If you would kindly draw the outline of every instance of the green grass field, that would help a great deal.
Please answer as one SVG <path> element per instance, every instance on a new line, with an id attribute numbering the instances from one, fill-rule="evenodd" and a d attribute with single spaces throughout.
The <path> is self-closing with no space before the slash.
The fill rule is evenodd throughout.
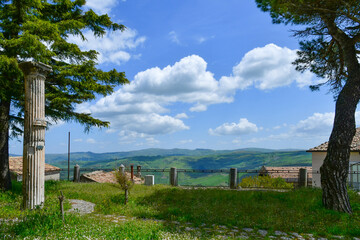
<path id="1" fill-rule="evenodd" d="M 185 189 L 159 185 L 148 187 L 141 185 L 136 185 L 131 191 L 128 205 L 123 205 L 124 196 L 122 191 L 114 184 L 81 183 L 63 182 L 46 182 L 46 202 L 44 208 L 34 211 L 20 211 L 21 196 L 20 185 L 16 183 L 13 191 L 0 194 L 0 219 L 12 219 L 17 218 L 23 220 L 14 223 L 1 221 L 0 226 L 0 236 L 5 236 L 4 239 L 22 239 L 26 237 L 30 239 L 38 238 L 61 239 L 70 238 L 75 239 L 161 239 L 169 234 L 174 237 L 169 239 L 185 239 L 198 237 L 204 239 L 212 238 L 208 233 L 198 236 L 192 236 L 188 231 L 178 232 L 170 222 L 177 221 L 183 224 L 190 223 L 194 226 L 220 226 L 261 229 L 273 232 L 277 230 L 286 232 L 311 233 L 317 236 L 342 235 L 348 238 L 360 236 L 360 196 L 354 192 L 350 192 L 351 203 L 354 211 L 353 216 L 324 209 L 321 204 L 321 191 L 317 189 L 304 189 L 285 192 L 263 191 L 233 191 L 217 189 Z M 96 203 L 95 212 L 82 217 L 72 214 L 66 214 L 64 224 L 60 219 L 57 197 L 61 189 L 67 199 L 80 199 Z M 121 223 L 114 223 L 108 220 L 107 215 L 116 216 L 124 216 L 132 220 Z M 145 221 L 141 219 L 165 220 L 165 222 Z M 69 209 L 69 203 L 65 206 Z"/>

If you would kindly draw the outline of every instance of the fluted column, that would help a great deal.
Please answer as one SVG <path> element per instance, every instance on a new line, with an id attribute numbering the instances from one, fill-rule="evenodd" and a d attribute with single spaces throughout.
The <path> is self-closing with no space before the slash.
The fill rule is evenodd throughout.
<path id="1" fill-rule="evenodd" d="M 44 192 L 45 170 L 45 130 L 46 126 L 45 113 L 45 81 L 47 73 L 52 72 L 51 67 L 42 63 L 32 62 L 26 62 L 19 64 L 24 74 L 25 82 L 24 136 L 23 147 L 23 208 L 35 209 L 37 205 L 41 207 L 45 199 Z"/>

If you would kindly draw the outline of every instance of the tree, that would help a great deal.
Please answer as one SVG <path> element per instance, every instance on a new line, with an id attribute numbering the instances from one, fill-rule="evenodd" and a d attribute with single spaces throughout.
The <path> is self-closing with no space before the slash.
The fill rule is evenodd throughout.
<path id="1" fill-rule="evenodd" d="M 54 71 L 47 76 L 45 84 L 46 109 L 45 110 L 47 118 L 56 122 L 60 120 L 77 122 L 84 125 L 86 132 L 93 126 L 102 127 L 108 127 L 110 123 L 93 118 L 90 114 L 76 112 L 75 105 L 95 99 L 96 94 L 105 96 L 112 93 L 115 86 L 129 82 L 123 72 L 119 72 L 114 69 L 107 72 L 97 69 L 96 64 L 97 52 L 93 50 L 83 51 L 75 44 L 69 42 L 69 35 L 80 36 L 85 42 L 84 31 L 91 31 L 95 36 L 100 37 L 108 31 L 124 30 L 125 26 L 112 22 L 108 15 L 98 15 L 91 10 L 84 11 L 85 0 L 33 0 L 29 1 L 21 0 L 0 0 L 0 131 L 0 189 L 6 190 L 11 188 L 8 158 L 9 156 L 8 143 L 9 137 L 15 137 L 22 134 L 24 99 L 24 77 L 19 67 L 19 63 L 30 60 L 42 62 L 51 66 Z"/>
<path id="2" fill-rule="evenodd" d="M 360 45 L 360 0 L 256 0 L 257 6 L 266 12 L 270 13 L 274 23 L 280 23 L 307 26 L 303 29 L 294 31 L 294 35 L 305 40 L 300 41 L 300 51 L 298 51 L 298 58 L 294 63 L 299 71 L 309 70 L 319 77 L 326 79 L 325 83 L 311 86 L 312 90 L 316 90 L 323 85 L 329 85 L 334 94 L 336 101 L 334 124 L 328 144 L 327 154 L 321 169 L 321 182 L 323 193 L 323 203 L 326 208 L 348 213 L 352 213 L 347 192 L 346 183 L 349 167 L 350 146 L 356 130 L 355 119 L 355 111 L 360 98 L 360 68 L 357 56 Z"/>
<path id="3" fill-rule="evenodd" d="M 133 187 L 134 183 L 126 174 L 124 171 L 124 173 L 120 170 L 115 170 L 115 172 L 114 172 L 117 183 L 119 184 L 121 189 L 124 190 L 124 205 L 126 205 L 128 201 L 128 197 L 130 189 Z"/>

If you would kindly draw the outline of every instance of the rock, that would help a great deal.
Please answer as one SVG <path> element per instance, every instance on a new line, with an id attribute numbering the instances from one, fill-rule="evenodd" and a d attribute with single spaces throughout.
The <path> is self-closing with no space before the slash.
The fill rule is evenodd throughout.
<path id="1" fill-rule="evenodd" d="M 253 230 L 252 228 L 243 228 L 243 231 L 250 232 L 254 231 Z"/>
<path id="2" fill-rule="evenodd" d="M 279 236 L 284 235 L 288 235 L 286 233 L 279 231 L 275 231 L 275 235 Z"/>
<path id="3" fill-rule="evenodd" d="M 263 237 L 267 235 L 268 232 L 265 230 L 258 230 L 258 233 L 263 236 Z"/>

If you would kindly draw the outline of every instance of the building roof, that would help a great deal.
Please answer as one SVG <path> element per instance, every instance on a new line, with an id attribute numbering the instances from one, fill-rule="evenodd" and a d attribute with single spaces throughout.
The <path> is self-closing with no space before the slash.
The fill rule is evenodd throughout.
<path id="1" fill-rule="evenodd" d="M 85 173 L 80 176 L 90 181 L 101 183 L 117 183 L 116 180 L 114 173 L 114 171 L 110 172 L 106 172 L 102 170 L 98 170 L 100 171 L 89 172 L 91 173 Z M 140 184 L 144 182 L 139 178 L 134 175 L 134 183 L 136 184 Z M 125 174 L 130 178 L 130 173 L 126 172 Z"/>
<path id="2" fill-rule="evenodd" d="M 297 182 L 299 176 L 299 172 L 300 168 L 307 169 L 308 173 L 308 180 L 313 178 L 312 177 L 312 167 L 299 166 L 283 167 L 267 167 L 263 166 L 260 170 L 260 174 L 262 174 L 270 176 L 273 178 L 277 178 L 279 177 L 284 179 L 288 181 L 289 182 L 293 181 Z"/>
<path id="3" fill-rule="evenodd" d="M 355 135 L 353 138 L 353 140 L 350 146 L 350 151 L 356 152 L 360 152 L 360 128 L 357 128 L 356 131 Z M 306 151 L 309 152 L 326 152 L 328 147 L 328 142 L 325 142 L 316 147 L 312 148 Z"/>
<path id="4" fill-rule="evenodd" d="M 10 171 L 15 173 L 18 175 L 22 175 L 23 163 L 23 157 L 21 156 L 19 157 L 9 157 L 9 165 Z M 45 163 L 45 172 L 49 173 L 50 172 L 56 172 L 60 171 L 60 168 L 53 166 L 49 164 Z"/>

